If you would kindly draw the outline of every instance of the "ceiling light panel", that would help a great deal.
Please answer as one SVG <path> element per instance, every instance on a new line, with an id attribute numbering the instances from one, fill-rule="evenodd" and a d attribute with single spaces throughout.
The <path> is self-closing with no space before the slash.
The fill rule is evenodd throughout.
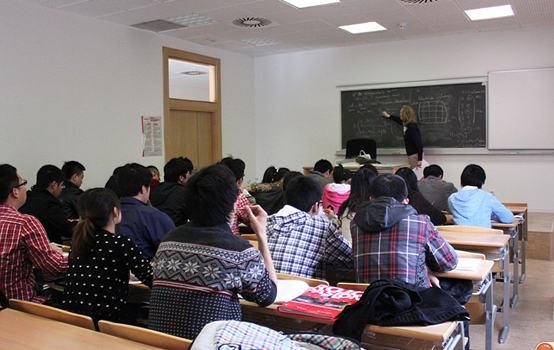
<path id="1" fill-rule="evenodd" d="M 510 16 L 514 16 L 514 13 L 510 5 L 502 5 L 504 6 L 499 6 L 484 8 L 468 10 L 464 11 L 470 19 L 474 21 L 481 20 L 506 17 Z"/>
<path id="2" fill-rule="evenodd" d="M 365 33 L 369 32 L 382 31 L 387 29 L 376 22 L 366 22 L 368 23 L 364 23 L 342 26 L 338 27 L 353 34 Z"/>
<path id="3" fill-rule="evenodd" d="M 317 6 L 340 2 L 340 0 L 282 0 L 282 1 L 291 5 L 298 8 L 304 8 L 308 7 Z"/>

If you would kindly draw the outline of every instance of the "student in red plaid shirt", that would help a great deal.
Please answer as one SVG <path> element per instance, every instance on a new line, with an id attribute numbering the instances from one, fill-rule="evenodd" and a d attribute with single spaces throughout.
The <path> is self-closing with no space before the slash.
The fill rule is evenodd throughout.
<path id="1" fill-rule="evenodd" d="M 50 244 L 46 233 L 40 222 L 33 216 L 22 214 L 17 210 L 26 202 L 26 180 L 22 180 L 13 166 L 6 164 L 1 164 L 0 170 L 0 289 L 8 299 L 12 298 L 39 303 L 44 303 L 48 301 L 47 297 L 37 295 L 34 290 L 35 279 L 33 268 L 41 269 L 46 275 L 53 277 L 63 277 L 67 269 L 67 258 L 62 255 L 61 249 L 54 244 Z"/>
<path id="2" fill-rule="evenodd" d="M 419 215 L 408 203 L 406 186 L 404 180 L 396 175 L 389 174 L 380 176 L 371 184 L 371 201 L 366 202 L 359 206 L 351 227 L 354 261 L 358 283 L 370 283 L 377 280 L 386 279 L 399 279 L 407 283 L 418 285 L 423 287 L 438 286 L 438 280 L 429 271 L 450 271 L 457 266 L 457 255 L 453 248 L 441 237 L 427 215 Z"/>

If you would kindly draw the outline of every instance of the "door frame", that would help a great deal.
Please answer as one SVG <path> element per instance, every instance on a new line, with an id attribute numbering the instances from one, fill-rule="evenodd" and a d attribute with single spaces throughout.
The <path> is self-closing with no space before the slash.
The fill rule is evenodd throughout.
<path id="1" fill-rule="evenodd" d="M 170 48 L 163 46 L 163 76 L 164 112 L 164 146 L 165 162 L 170 160 L 165 150 L 165 146 L 167 131 L 167 124 L 165 122 L 170 116 L 170 112 L 172 109 L 192 111 L 208 112 L 212 112 L 212 163 L 219 161 L 222 157 L 222 133 L 221 110 L 221 76 L 220 59 Z M 173 99 L 169 98 L 169 65 L 168 61 L 170 58 L 208 65 L 215 67 L 215 96 L 215 102 L 209 102 L 178 99 Z"/>

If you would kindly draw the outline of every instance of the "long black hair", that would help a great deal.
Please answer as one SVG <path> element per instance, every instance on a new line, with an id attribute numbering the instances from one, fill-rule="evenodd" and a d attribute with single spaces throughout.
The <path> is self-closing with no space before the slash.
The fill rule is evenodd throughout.
<path id="1" fill-rule="evenodd" d="M 367 168 L 360 168 L 353 176 L 351 182 L 351 189 L 349 197 L 343 202 L 339 208 L 337 215 L 340 219 L 348 209 L 349 212 L 356 212 L 358 206 L 362 203 L 370 200 L 370 188 L 372 183 L 377 176 L 373 171 Z"/>
<path id="2" fill-rule="evenodd" d="M 86 191 L 80 196 L 77 204 L 80 221 L 73 230 L 72 245 L 70 258 L 87 258 L 95 240 L 95 232 L 100 229 L 106 226 L 109 221 L 112 217 L 114 208 L 120 209 L 120 202 L 117 196 L 112 190 L 104 188 L 94 188 Z"/>

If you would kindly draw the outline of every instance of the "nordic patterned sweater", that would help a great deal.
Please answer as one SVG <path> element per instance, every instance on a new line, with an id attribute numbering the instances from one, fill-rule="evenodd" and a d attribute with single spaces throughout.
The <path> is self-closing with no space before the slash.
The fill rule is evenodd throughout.
<path id="1" fill-rule="evenodd" d="M 200 226 L 193 223 L 189 223 L 169 232 L 164 238 L 152 262 L 154 269 L 154 278 L 150 302 L 149 327 L 154 330 L 193 340 L 207 323 L 219 320 L 241 320 L 241 308 L 237 294 L 241 294 L 244 299 L 265 306 L 272 304 L 276 296 L 277 290 L 276 285 L 270 279 L 260 252 L 254 248 L 245 240 L 233 234 L 228 224 L 223 224 L 211 227 Z"/>

